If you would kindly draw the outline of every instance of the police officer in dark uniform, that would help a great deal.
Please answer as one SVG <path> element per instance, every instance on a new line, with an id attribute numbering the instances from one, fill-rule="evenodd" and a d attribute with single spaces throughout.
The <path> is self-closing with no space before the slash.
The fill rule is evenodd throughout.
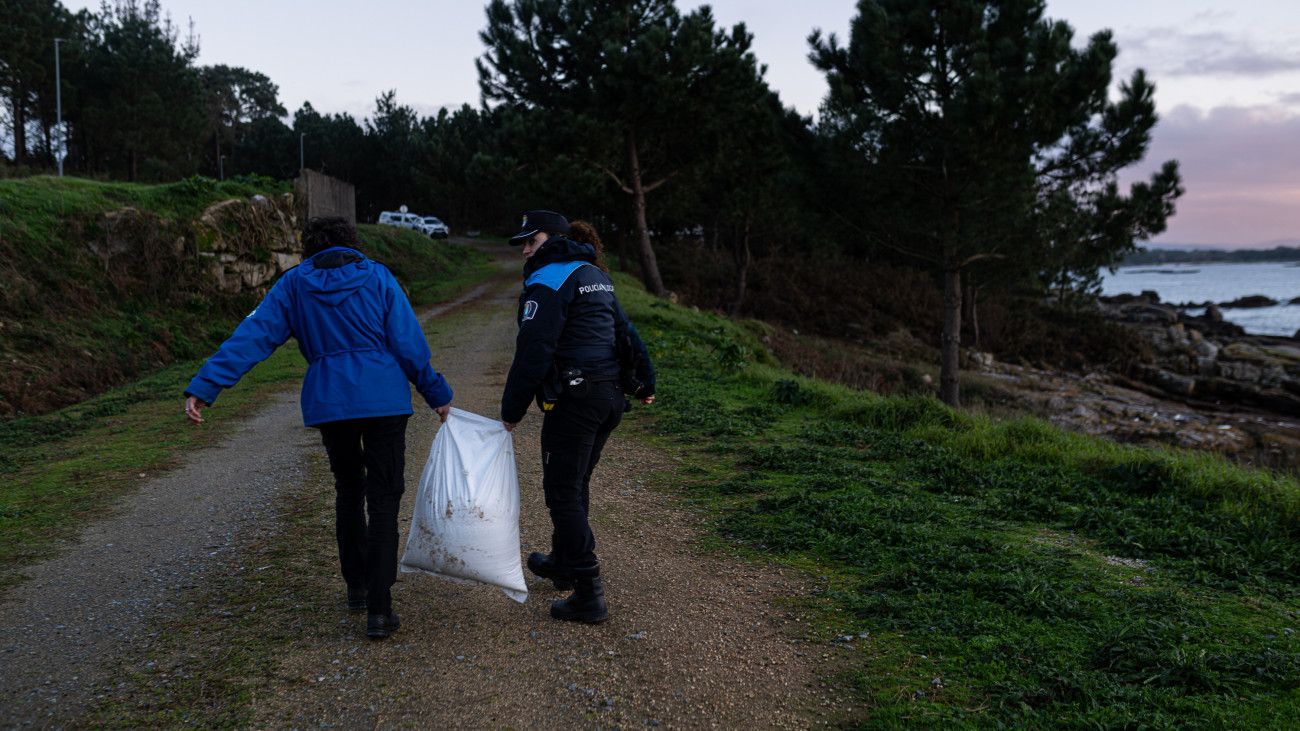
<path id="1" fill-rule="evenodd" d="M 654 399 L 654 373 L 644 346 L 618 302 L 609 276 L 597 266 L 594 246 L 569 239 L 570 223 L 558 213 L 532 210 L 525 215 L 522 229 L 509 243 L 523 246 L 525 286 L 520 297 L 516 351 L 503 394 L 502 419 L 506 429 L 513 429 L 535 398 L 544 411 L 541 439 L 544 496 L 553 523 L 552 554 L 532 553 L 527 560 L 531 572 L 553 581 L 558 589 L 574 589 L 572 596 L 552 604 L 550 612 L 555 619 L 596 623 L 608 618 L 592 532 L 588 520 L 590 478 L 610 433 L 619 423 L 628 403 L 625 391 L 649 405 Z"/>

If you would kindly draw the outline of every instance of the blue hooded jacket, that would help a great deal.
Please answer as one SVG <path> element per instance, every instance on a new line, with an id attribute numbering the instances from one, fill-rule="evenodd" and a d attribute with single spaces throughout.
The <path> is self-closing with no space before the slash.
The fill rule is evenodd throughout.
<path id="1" fill-rule="evenodd" d="M 305 426 L 346 419 L 412 414 L 409 380 L 432 409 L 451 402 L 452 390 L 430 364 L 431 351 L 407 298 L 387 268 L 349 248 L 335 247 L 321 252 L 285 273 L 257 307 L 202 367 L 185 392 L 212 405 L 222 389 L 229 387 L 291 337 L 296 337 L 299 349 L 309 365 L 300 396 Z"/>

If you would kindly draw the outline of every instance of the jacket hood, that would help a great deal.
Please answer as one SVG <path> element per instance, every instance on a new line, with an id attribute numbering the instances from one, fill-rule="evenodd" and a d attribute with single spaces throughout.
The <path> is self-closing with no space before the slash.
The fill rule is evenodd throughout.
<path id="1" fill-rule="evenodd" d="M 365 285 L 374 272 L 374 264 L 358 251 L 343 247 L 334 247 L 321 252 L 299 265 L 300 275 L 304 282 L 306 292 L 326 305 L 337 306 Z"/>
<path id="2" fill-rule="evenodd" d="M 576 261 L 595 263 L 597 259 L 594 248 L 590 244 L 575 242 L 563 237 L 553 237 L 546 240 L 543 244 L 525 263 L 524 273 L 525 279 L 535 271 L 549 264 Z"/>

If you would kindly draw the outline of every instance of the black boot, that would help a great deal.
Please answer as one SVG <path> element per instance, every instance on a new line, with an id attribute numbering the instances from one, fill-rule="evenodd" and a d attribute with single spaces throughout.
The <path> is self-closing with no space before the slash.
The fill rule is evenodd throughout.
<path id="1" fill-rule="evenodd" d="M 390 610 L 387 614 L 369 614 L 367 622 L 367 636 L 373 639 L 383 639 L 400 627 L 400 620 L 397 614 Z"/>
<path id="2" fill-rule="evenodd" d="M 574 587 L 570 571 L 554 558 L 554 554 L 549 555 L 538 552 L 533 552 L 528 556 L 527 564 L 530 571 L 539 577 L 551 579 L 556 589 L 562 591 L 571 591 Z"/>
<path id="3" fill-rule="evenodd" d="M 570 621 L 578 621 L 595 624 L 605 621 L 609 616 L 604 598 L 603 588 L 599 574 L 599 564 L 587 567 L 570 569 L 574 586 L 574 593 L 567 599 L 554 602 L 550 609 L 551 616 L 557 620 Z"/>

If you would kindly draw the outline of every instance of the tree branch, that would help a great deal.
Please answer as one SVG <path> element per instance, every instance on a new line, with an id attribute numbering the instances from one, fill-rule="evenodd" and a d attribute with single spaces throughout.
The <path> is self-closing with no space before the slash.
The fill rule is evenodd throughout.
<path id="1" fill-rule="evenodd" d="M 975 262 L 986 259 L 992 259 L 1003 260 L 1007 258 L 1005 255 L 997 254 L 975 254 L 961 262 L 957 265 L 959 269 L 964 269 Z"/>
<path id="2" fill-rule="evenodd" d="M 644 187 L 643 191 L 647 193 L 659 187 L 678 174 L 676 170 L 665 177 L 655 182 Z"/>
<path id="3" fill-rule="evenodd" d="M 621 181 L 618 175 L 601 164 L 589 159 L 585 159 L 587 163 L 598 169 L 612 180 L 625 194 L 633 195 L 634 191 Z"/>

